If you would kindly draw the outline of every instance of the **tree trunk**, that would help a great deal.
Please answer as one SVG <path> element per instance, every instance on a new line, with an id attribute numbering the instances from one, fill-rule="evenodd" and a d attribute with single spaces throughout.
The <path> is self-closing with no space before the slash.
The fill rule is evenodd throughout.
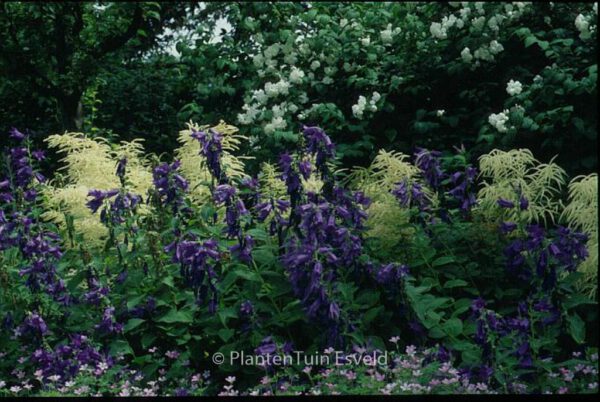
<path id="1" fill-rule="evenodd" d="M 58 98 L 59 99 L 62 129 L 70 132 L 75 131 L 81 131 L 83 124 L 83 111 L 81 99 L 81 93 Z"/>

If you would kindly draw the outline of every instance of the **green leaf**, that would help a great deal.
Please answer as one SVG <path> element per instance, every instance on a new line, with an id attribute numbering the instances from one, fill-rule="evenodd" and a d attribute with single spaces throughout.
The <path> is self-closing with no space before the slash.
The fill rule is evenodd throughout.
<path id="1" fill-rule="evenodd" d="M 440 266 L 448 264 L 455 261 L 455 258 L 452 256 L 442 256 L 433 261 L 432 266 L 437 267 L 435 266 Z"/>
<path id="2" fill-rule="evenodd" d="M 569 332 L 574 340 L 581 345 L 584 341 L 585 337 L 585 322 L 581 319 L 579 315 L 575 313 L 575 314 L 568 316 L 567 320 L 569 324 Z"/>
<path id="3" fill-rule="evenodd" d="M 124 340 L 116 340 L 111 343 L 109 348 L 110 352 L 110 354 L 114 356 L 114 355 L 119 354 L 128 355 L 126 354 L 134 355 L 133 350 L 130 346 L 128 342 Z"/>
<path id="4" fill-rule="evenodd" d="M 156 321 L 158 322 L 173 323 L 179 322 L 180 323 L 189 323 L 193 322 L 193 313 L 188 310 L 183 310 L 177 311 L 174 307 Z"/>
<path id="5" fill-rule="evenodd" d="M 271 265 L 275 260 L 275 256 L 270 248 L 264 247 L 256 247 L 252 252 L 252 256 L 253 258 L 259 266 Z"/>
<path id="6" fill-rule="evenodd" d="M 439 326 L 433 326 L 429 331 L 429 336 L 436 339 L 443 338 L 447 335 L 446 334 Z"/>
<path id="7" fill-rule="evenodd" d="M 171 288 L 175 288 L 174 281 L 172 276 L 166 276 L 161 282 Z"/>
<path id="8" fill-rule="evenodd" d="M 463 313 L 469 309 L 472 303 L 471 299 L 464 298 L 458 300 L 453 304 L 454 310 L 451 317 L 455 317 Z"/>
<path id="9" fill-rule="evenodd" d="M 388 140 L 389 142 L 393 142 L 394 140 L 397 136 L 398 135 L 398 131 L 394 129 L 387 129 L 384 131 L 384 135 Z"/>
<path id="10" fill-rule="evenodd" d="M 538 46 L 543 50 L 544 50 L 548 49 L 549 45 L 549 42 L 545 41 L 537 41 Z"/>
<path id="11" fill-rule="evenodd" d="M 373 320 L 384 310 L 383 306 L 379 306 L 368 310 L 363 316 L 363 323 L 366 324 L 370 323 Z"/>
<path id="12" fill-rule="evenodd" d="M 442 324 L 443 329 L 448 335 L 453 336 L 457 336 L 461 334 L 463 330 L 463 326 L 461 320 L 457 318 L 451 318 Z"/>
<path id="13" fill-rule="evenodd" d="M 464 364 L 479 364 L 481 360 L 481 351 L 477 349 L 470 349 L 463 351 L 461 355 Z"/>
<path id="14" fill-rule="evenodd" d="M 236 318 L 237 316 L 236 309 L 232 307 L 224 309 L 220 309 L 217 313 L 221 321 L 224 326 L 228 324 L 227 323 L 228 318 Z"/>
<path id="15" fill-rule="evenodd" d="M 595 302 L 587 297 L 581 294 L 572 294 L 567 300 L 563 302 L 563 307 L 567 310 L 568 310 L 579 305 L 586 304 L 595 304 Z"/>
<path id="16" fill-rule="evenodd" d="M 525 47 L 529 47 L 538 41 L 538 39 L 533 35 L 529 35 L 531 36 L 526 37 L 524 42 L 525 46 Z"/>
<path id="17" fill-rule="evenodd" d="M 445 281 L 444 288 L 448 288 L 463 287 L 468 285 L 469 284 L 465 281 L 461 279 L 455 279 L 451 280 L 446 282 Z"/>
<path id="18" fill-rule="evenodd" d="M 235 332 L 233 329 L 229 329 L 223 328 L 224 329 L 220 329 L 218 332 L 219 337 L 225 342 L 227 342 L 233 336 Z"/>
<path id="19" fill-rule="evenodd" d="M 147 349 L 150 347 L 157 338 L 156 335 L 155 335 L 151 333 L 144 333 L 142 336 L 141 340 L 141 344 L 142 348 Z"/>
<path id="20" fill-rule="evenodd" d="M 236 269 L 234 272 L 235 275 L 249 281 L 260 282 L 262 282 L 260 277 L 257 273 L 246 268 L 247 269 Z"/>
<path id="21" fill-rule="evenodd" d="M 137 318 L 133 318 L 129 320 L 128 321 L 124 327 L 124 332 L 128 332 L 134 329 L 146 321 L 143 319 Z"/>
<path id="22" fill-rule="evenodd" d="M 362 291 L 358 296 L 355 301 L 355 303 L 365 308 L 371 307 L 377 303 L 379 299 L 379 292 L 375 291 Z"/>

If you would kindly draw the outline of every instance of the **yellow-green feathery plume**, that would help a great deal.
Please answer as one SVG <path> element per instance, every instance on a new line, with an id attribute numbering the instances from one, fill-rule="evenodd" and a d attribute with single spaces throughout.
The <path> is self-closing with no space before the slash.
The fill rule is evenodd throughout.
<path id="1" fill-rule="evenodd" d="M 569 184 L 569 202 L 561 214 L 561 218 L 570 228 L 584 232 L 589 236 L 587 246 L 589 254 L 588 258 L 580 265 L 579 270 L 584 274 L 584 278 L 579 284 L 580 288 L 591 297 L 596 299 L 597 293 L 598 257 L 598 175 L 594 173 L 586 176 L 576 176 Z"/>
<path id="2" fill-rule="evenodd" d="M 310 176 L 306 179 L 301 175 L 300 177 L 302 185 L 305 190 L 309 192 L 320 193 L 322 189 L 324 183 L 320 178 L 318 173 L 314 169 Z M 305 159 L 307 159 L 312 167 L 316 166 L 316 155 L 312 155 L 310 156 L 305 156 Z M 326 163 L 331 171 L 335 167 L 331 163 Z"/>
<path id="3" fill-rule="evenodd" d="M 549 219 L 554 222 L 562 205 L 559 199 L 560 192 L 565 183 L 566 175 L 565 171 L 556 164 L 552 162 L 545 164 L 538 162 L 529 149 L 515 149 L 508 151 L 503 151 L 496 149 L 479 158 L 480 175 L 483 179 L 482 183 L 483 187 L 478 191 L 478 207 L 473 210 L 488 220 L 494 221 L 502 217 L 516 219 L 516 213 L 528 222 L 545 222 Z M 529 202 L 528 210 L 520 211 L 514 209 L 507 211 L 501 209 L 496 202 L 500 198 L 512 201 L 518 206 L 519 196 L 517 188 Z"/>
<path id="4" fill-rule="evenodd" d="M 86 205 L 88 192 L 93 189 L 107 190 L 121 187 L 116 172 L 116 165 L 121 157 L 128 157 L 126 173 L 127 180 L 131 187 L 131 191 L 144 196 L 152 184 L 152 175 L 147 161 L 143 156 L 143 149 L 139 140 L 122 143 L 113 150 L 106 139 L 102 138 L 91 139 L 80 133 L 66 133 L 61 135 L 51 135 L 45 140 L 51 148 L 57 148 L 59 153 L 66 154 L 61 161 L 65 165 L 57 170 L 63 174 L 43 186 L 42 192 L 46 208 L 43 217 L 56 223 L 60 228 L 65 229 L 65 213 L 73 217 L 74 230 L 81 235 L 89 247 L 102 246 L 108 231 L 100 221 L 98 214 L 93 215 Z M 148 213 L 147 206 L 143 205 L 139 207 L 141 214 Z"/>
<path id="5" fill-rule="evenodd" d="M 238 128 L 234 126 L 228 125 L 221 120 L 218 125 L 211 127 L 209 125 L 199 126 L 191 122 L 187 124 L 188 129 L 180 131 L 178 140 L 182 145 L 175 151 L 177 159 L 181 162 L 180 170 L 190 184 L 190 197 L 196 204 L 201 204 L 207 201 L 211 196 L 209 184 L 211 183 L 212 177 L 207 167 L 205 157 L 200 154 L 200 143 L 191 136 L 193 130 L 198 131 L 205 130 L 211 128 L 222 134 L 222 146 L 223 152 L 221 158 L 223 170 L 228 177 L 242 179 L 240 178 L 248 177 L 244 171 L 245 166 L 243 160 L 252 158 L 243 156 L 237 157 L 230 152 L 237 151 L 242 140 L 247 140 L 247 137 L 237 134 Z"/>
<path id="6" fill-rule="evenodd" d="M 417 174 L 420 170 L 408 162 L 409 156 L 398 152 L 381 150 L 368 168 L 356 167 L 348 176 L 345 181 L 349 182 L 353 188 L 364 192 L 372 201 L 367 210 L 368 216 L 366 223 L 368 228 L 367 236 L 378 238 L 380 242 L 380 246 L 387 251 L 392 251 L 400 240 L 412 234 L 411 230 L 402 228 L 403 224 L 408 222 L 410 216 L 409 209 L 403 208 L 391 193 L 397 183 L 405 179 L 409 182 L 418 181 Z M 423 185 L 424 195 L 431 199 L 432 191 Z"/>
<path id="7" fill-rule="evenodd" d="M 263 194 L 265 198 L 282 199 L 287 198 L 287 192 L 285 184 L 279 177 L 281 173 L 278 171 L 276 166 L 267 162 L 263 162 L 261 166 L 261 170 L 258 175 L 261 193 Z"/>
<path id="8" fill-rule="evenodd" d="M 134 193 L 142 195 L 146 194 L 153 184 L 153 179 L 151 165 L 145 154 L 141 139 L 136 139 L 130 142 L 121 142 L 113 152 L 114 157 L 117 161 L 123 158 L 127 158 L 126 173 L 127 182 L 131 184 L 131 188 Z"/>

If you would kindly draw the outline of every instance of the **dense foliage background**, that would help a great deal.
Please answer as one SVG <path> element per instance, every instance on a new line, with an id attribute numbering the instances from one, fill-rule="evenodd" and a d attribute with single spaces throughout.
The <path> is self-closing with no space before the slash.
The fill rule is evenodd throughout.
<path id="1" fill-rule="evenodd" d="M 0 314 L 0 395 L 140 395 L 324 393 L 597 393 L 598 273 L 597 122 L 597 3 L 442 3 L 108 3 L 3 3 L 0 15 Z M 242 351 L 260 356 L 293 350 L 330 353 L 333 348 L 360 355 L 392 349 L 390 365 L 370 367 L 314 365 L 288 367 L 215 365 L 214 354 Z"/>
<path id="2" fill-rule="evenodd" d="M 426 3 L 312 3 L 213 3 L 203 4 L 5 3 L 0 18 L 1 51 L 0 56 L 0 119 L 4 133 L 13 125 L 30 129 L 42 136 L 66 130 L 96 129 L 122 139 L 145 138 L 149 151 L 172 151 L 177 130 L 188 120 L 242 122 L 242 133 L 253 135 L 261 159 L 267 159 L 296 140 L 295 133 L 301 122 L 319 123 L 339 145 L 342 158 L 348 166 L 370 160 L 381 146 L 408 152 L 416 144 L 448 149 L 463 144 L 477 155 L 496 147 L 505 149 L 527 147 L 544 160 L 558 154 L 557 161 L 571 173 L 585 173 L 596 169 L 597 125 L 597 55 L 594 5 L 577 3 Z M 506 132 L 488 123 L 489 116 L 507 110 Z M 215 24 L 226 20 L 230 29 L 215 41 Z M 510 79 L 521 83 L 520 93 L 507 94 L 506 87 Z M 355 108 L 360 114 L 352 111 L 362 95 L 366 105 Z M 379 94 L 373 108 L 368 106 L 375 92 Z M 175 46 L 178 56 L 166 50 Z M 281 89 L 267 83 L 282 83 Z"/>

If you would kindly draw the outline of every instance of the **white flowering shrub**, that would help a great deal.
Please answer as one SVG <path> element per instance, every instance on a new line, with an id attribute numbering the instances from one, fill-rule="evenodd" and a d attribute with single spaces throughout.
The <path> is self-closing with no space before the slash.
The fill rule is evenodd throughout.
<path id="1" fill-rule="evenodd" d="M 285 149 L 298 140 L 296 133 L 299 125 L 319 123 L 340 144 L 338 150 L 345 163 L 351 164 L 373 156 L 376 149 L 391 146 L 409 153 L 416 143 L 449 148 L 462 144 L 479 154 L 498 148 L 529 147 L 544 158 L 558 155 L 558 161 L 571 171 L 585 173 L 597 165 L 594 149 L 597 142 L 596 87 L 597 78 L 596 45 L 597 5 L 588 3 L 467 2 L 435 3 L 412 3 L 353 4 L 306 3 L 250 4 L 215 6 L 218 18 L 226 18 L 234 29 L 218 43 L 209 42 L 208 36 L 183 52 L 182 61 L 199 66 L 198 89 L 193 101 L 182 112 L 182 118 L 209 121 L 225 117 L 238 123 L 258 161 L 268 159 Z"/>

